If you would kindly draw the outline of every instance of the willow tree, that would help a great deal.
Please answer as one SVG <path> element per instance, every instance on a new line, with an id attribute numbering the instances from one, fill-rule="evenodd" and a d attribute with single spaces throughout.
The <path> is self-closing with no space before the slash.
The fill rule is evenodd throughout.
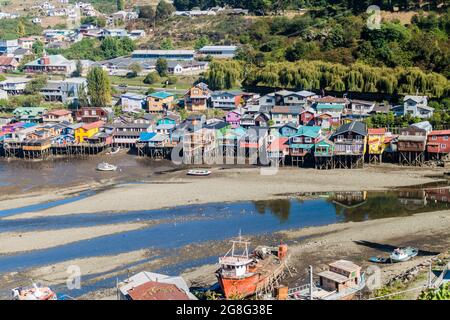
<path id="1" fill-rule="evenodd" d="M 100 67 L 93 67 L 89 72 L 87 76 L 88 86 L 88 94 L 90 97 L 91 105 L 95 107 L 104 107 L 108 106 L 111 102 L 111 86 L 108 74 Z"/>
<path id="2" fill-rule="evenodd" d="M 211 89 L 214 90 L 230 89 L 237 85 L 242 81 L 243 73 L 243 68 L 241 63 L 237 61 L 233 60 L 224 60 L 220 61 L 213 61 L 210 63 L 208 72 L 206 74 L 206 81 Z"/>

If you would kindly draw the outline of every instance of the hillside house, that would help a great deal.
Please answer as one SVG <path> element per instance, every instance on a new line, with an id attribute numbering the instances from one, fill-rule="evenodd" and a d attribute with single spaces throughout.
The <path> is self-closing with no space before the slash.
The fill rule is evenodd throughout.
<path id="1" fill-rule="evenodd" d="M 330 136 L 330 140 L 334 143 L 334 164 L 336 168 L 356 168 L 364 165 L 364 155 L 366 151 L 367 137 L 367 128 L 364 122 L 354 121 L 353 122 L 347 123 L 341 126 Z"/>
<path id="2" fill-rule="evenodd" d="M 112 109 L 108 108 L 86 107 L 82 107 L 84 108 L 81 108 L 75 112 L 76 121 L 79 122 L 87 123 L 96 122 L 100 121 L 107 122 L 112 119 L 113 115 L 113 113 Z"/>
<path id="3" fill-rule="evenodd" d="M 434 109 L 428 106 L 428 100 L 427 96 L 420 96 L 408 95 L 404 97 L 402 106 L 397 106 L 393 108 L 394 113 L 398 116 L 400 116 L 408 114 L 412 116 L 412 117 L 416 117 L 424 119 L 429 118 L 433 115 Z"/>
<path id="4" fill-rule="evenodd" d="M 19 61 L 13 57 L 4 56 L 0 56 L 0 71 L 1 73 L 5 73 L 16 70 L 19 65 Z"/>
<path id="5" fill-rule="evenodd" d="M 427 150 L 430 158 L 435 159 L 439 159 L 446 155 L 450 153 L 450 130 L 435 130 L 428 133 L 427 142 Z"/>
<path id="6" fill-rule="evenodd" d="M 368 147 L 367 151 L 369 163 L 382 163 L 382 156 L 386 147 L 386 143 L 385 139 L 386 135 L 386 128 L 369 128 L 367 138 Z"/>
<path id="7" fill-rule="evenodd" d="M 43 57 L 35 60 L 29 63 L 25 64 L 24 71 L 27 73 L 37 73 L 56 74 L 60 74 L 64 75 L 69 76 L 76 70 L 76 62 L 65 58 L 61 55 L 44 55 Z"/>
<path id="8" fill-rule="evenodd" d="M 91 138 L 92 137 L 99 132 L 100 128 L 105 124 L 103 121 L 97 121 L 95 122 L 87 123 L 76 129 L 75 130 L 75 141 L 78 143 L 84 143 L 87 138 Z"/>
<path id="9" fill-rule="evenodd" d="M 173 94 L 163 91 L 158 92 L 152 93 L 147 96 L 147 107 L 149 112 L 152 113 L 161 113 L 166 112 L 169 110 L 173 109 L 173 105 L 175 100 L 175 96 Z"/>
<path id="10" fill-rule="evenodd" d="M 62 123 L 60 122 L 69 123 L 73 123 L 73 121 L 72 112 L 68 110 L 62 109 L 58 109 L 60 110 L 51 110 L 46 113 L 43 115 L 43 119 L 44 123 L 50 122 L 55 123 Z"/>
<path id="11" fill-rule="evenodd" d="M 225 116 L 225 118 L 226 122 L 230 124 L 233 129 L 237 128 L 240 126 L 240 122 L 242 117 L 243 111 L 240 109 L 234 109 L 236 110 L 229 111 Z"/>
<path id="12" fill-rule="evenodd" d="M 397 145 L 397 149 L 399 153 L 399 163 L 406 165 L 421 166 L 425 160 L 425 155 L 427 139 L 428 134 L 432 131 L 432 125 L 427 121 L 417 123 L 413 124 L 406 128 L 402 128 L 399 135 Z"/>
<path id="13" fill-rule="evenodd" d="M 296 106 L 276 106 L 271 109 L 270 114 L 271 114 L 271 118 L 275 125 L 283 125 L 288 123 L 292 123 L 296 125 L 299 125 L 300 119 L 299 114 L 300 116 L 300 108 Z"/>
<path id="14" fill-rule="evenodd" d="M 291 160 L 291 165 L 302 166 L 306 163 L 311 164 L 313 159 L 314 152 L 314 148 L 315 144 L 319 142 L 322 138 L 321 133 L 322 128 L 319 126 L 300 126 L 297 132 L 289 138 L 288 142 L 289 146 L 289 153 Z"/>
<path id="15" fill-rule="evenodd" d="M 147 97 L 144 95 L 139 94 L 135 93 L 125 93 L 120 96 L 122 111 L 125 112 L 139 112 L 144 110 L 146 106 L 147 102 L 146 101 Z"/>
<path id="16" fill-rule="evenodd" d="M 187 91 L 184 96 L 184 105 L 186 110 L 193 111 L 202 111 L 207 110 L 208 105 L 208 101 L 211 96 L 211 92 L 208 87 L 205 83 L 199 83 Z"/>

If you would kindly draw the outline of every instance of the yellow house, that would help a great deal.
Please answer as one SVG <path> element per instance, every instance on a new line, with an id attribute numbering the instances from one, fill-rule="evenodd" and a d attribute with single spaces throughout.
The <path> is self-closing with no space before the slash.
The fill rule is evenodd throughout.
<path id="1" fill-rule="evenodd" d="M 104 121 L 96 121 L 98 122 L 89 123 L 85 124 L 79 128 L 75 129 L 75 141 L 78 143 L 82 143 L 86 141 L 84 140 L 93 136 L 98 133 L 100 128 L 104 125 Z"/>
<path id="2" fill-rule="evenodd" d="M 175 98 L 173 94 L 166 92 L 162 91 L 160 92 L 156 92 L 148 95 L 147 99 L 148 109 L 150 113 L 159 112 L 163 112 L 166 107 L 168 110 L 172 109 L 172 106 L 174 102 Z"/>

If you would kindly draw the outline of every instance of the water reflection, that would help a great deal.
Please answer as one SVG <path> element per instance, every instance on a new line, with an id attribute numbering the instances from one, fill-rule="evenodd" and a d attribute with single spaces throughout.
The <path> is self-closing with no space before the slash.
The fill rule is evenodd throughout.
<path id="1" fill-rule="evenodd" d="M 368 220 L 411 215 L 417 213 L 449 209 L 450 197 L 450 190 L 447 186 L 446 188 L 409 189 L 390 191 L 357 191 L 314 193 L 306 193 L 296 194 L 300 199 L 284 199 L 261 201 L 254 201 L 255 210 L 261 214 L 265 214 L 269 213 L 278 218 L 281 223 L 286 223 L 291 219 L 293 214 L 298 217 L 298 213 L 305 210 L 306 204 L 315 201 L 317 205 L 314 213 L 320 216 L 329 215 L 328 211 L 332 210 L 336 217 L 336 222 L 356 222 Z"/>

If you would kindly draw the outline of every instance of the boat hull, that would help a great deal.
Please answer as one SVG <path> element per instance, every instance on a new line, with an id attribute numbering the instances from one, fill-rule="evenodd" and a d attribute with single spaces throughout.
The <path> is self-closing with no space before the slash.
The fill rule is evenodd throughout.
<path id="1" fill-rule="evenodd" d="M 260 278 L 259 274 L 255 274 L 244 278 L 238 278 L 218 277 L 219 283 L 226 299 L 240 299 L 245 298 L 251 296 L 255 294 L 259 283 L 260 283 Z"/>

